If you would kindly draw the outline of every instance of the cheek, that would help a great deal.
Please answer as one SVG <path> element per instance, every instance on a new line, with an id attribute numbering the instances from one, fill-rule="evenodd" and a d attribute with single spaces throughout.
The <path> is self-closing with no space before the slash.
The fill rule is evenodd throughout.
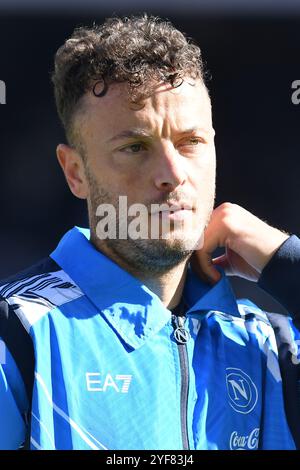
<path id="1" fill-rule="evenodd" d="M 126 188 L 130 185 L 131 176 L 128 172 L 115 167 L 115 165 L 110 162 L 104 159 L 100 160 L 95 164 L 91 170 L 92 176 L 95 184 L 96 181 L 98 187 L 104 188 L 107 191 L 114 194 L 122 194 Z"/>
<path id="2" fill-rule="evenodd" d="M 106 175 L 106 177 L 103 183 L 108 190 L 113 193 L 117 196 L 122 195 L 128 197 L 128 202 L 131 201 L 135 202 L 137 201 L 142 202 L 144 199 L 147 186 L 145 178 L 145 172 L 134 170 L 130 171 L 122 169 L 124 171 L 112 171 Z"/>
<path id="3" fill-rule="evenodd" d="M 200 159 L 193 164 L 190 173 L 192 182 L 197 194 L 201 194 L 203 196 L 207 195 L 208 198 L 215 191 L 216 171 L 216 165 L 215 158 L 212 157 L 208 159 Z"/>
<path id="4" fill-rule="evenodd" d="M 109 160 L 107 164 L 105 165 L 106 179 L 112 183 L 116 182 L 115 186 L 126 188 L 132 188 L 132 189 L 140 183 L 142 187 L 142 181 L 145 181 L 146 176 L 148 173 L 144 163 L 145 163 L 142 159 L 132 158 L 131 159 L 125 155 L 124 155 L 122 159 L 119 155 L 111 155 Z M 98 169 L 101 171 L 101 168 Z"/>
<path id="5" fill-rule="evenodd" d="M 151 170 L 141 163 L 142 164 L 134 164 L 123 167 L 122 171 L 118 175 L 118 186 L 120 190 L 123 189 L 124 193 L 132 196 L 134 201 L 138 198 L 142 201 L 144 197 L 145 193 L 151 185 L 149 175 L 151 174 Z"/>

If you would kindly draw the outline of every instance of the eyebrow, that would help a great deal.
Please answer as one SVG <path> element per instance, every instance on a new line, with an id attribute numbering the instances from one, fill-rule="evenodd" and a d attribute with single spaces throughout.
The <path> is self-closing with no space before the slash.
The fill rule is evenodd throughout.
<path id="1" fill-rule="evenodd" d="M 130 130 L 126 130 L 114 136 L 106 142 L 109 143 L 125 138 L 142 138 L 140 137 L 147 138 L 152 137 L 152 135 L 143 129 L 134 129 Z"/>
<path id="2" fill-rule="evenodd" d="M 111 143 L 124 138 L 151 138 L 152 134 L 143 129 L 133 129 L 131 130 L 125 130 L 109 139 L 106 143 Z M 192 134 L 198 131 L 206 132 L 208 131 L 204 129 L 197 126 L 193 127 L 179 132 L 177 133 L 183 135 L 188 134 Z"/>

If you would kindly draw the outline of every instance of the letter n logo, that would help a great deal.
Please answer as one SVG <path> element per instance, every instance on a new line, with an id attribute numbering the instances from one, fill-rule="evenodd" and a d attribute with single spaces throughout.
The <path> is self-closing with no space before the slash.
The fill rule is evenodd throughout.
<path id="1" fill-rule="evenodd" d="M 257 387 L 249 376 L 244 372 L 240 369 L 236 368 L 226 368 L 226 382 L 230 406 L 237 412 L 244 414 L 250 413 L 254 408 L 258 400 L 258 394 Z"/>

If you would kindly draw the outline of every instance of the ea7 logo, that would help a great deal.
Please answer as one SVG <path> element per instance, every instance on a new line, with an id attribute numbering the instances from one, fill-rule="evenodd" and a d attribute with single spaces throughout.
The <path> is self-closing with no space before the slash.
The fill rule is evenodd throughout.
<path id="1" fill-rule="evenodd" d="M 258 394 L 257 387 L 249 376 L 244 372 L 240 369 L 236 368 L 226 368 L 226 382 L 229 399 L 229 404 L 235 411 L 243 414 L 247 414 L 251 412 L 254 408 L 257 402 L 258 398 Z"/>
<path id="2" fill-rule="evenodd" d="M 113 379 L 112 374 L 107 374 L 101 378 L 101 373 L 87 372 L 86 375 L 86 380 L 87 390 L 90 392 L 105 392 L 110 389 L 112 389 L 120 393 L 127 393 L 132 379 L 132 375 L 115 375 Z"/>

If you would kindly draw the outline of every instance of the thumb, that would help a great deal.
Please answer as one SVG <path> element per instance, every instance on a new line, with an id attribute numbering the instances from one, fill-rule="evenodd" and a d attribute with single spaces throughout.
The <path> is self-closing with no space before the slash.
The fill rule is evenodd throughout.
<path id="1" fill-rule="evenodd" d="M 227 275 L 231 273 L 232 269 L 232 267 L 230 263 L 226 254 L 225 254 L 213 259 L 212 262 L 214 266 L 219 266 L 224 270 Z"/>
<path id="2" fill-rule="evenodd" d="M 193 269 L 202 281 L 208 283 L 213 284 L 217 283 L 220 279 L 221 275 L 213 263 L 210 254 L 205 252 L 199 251 L 195 251 L 191 258 L 191 265 Z"/>

